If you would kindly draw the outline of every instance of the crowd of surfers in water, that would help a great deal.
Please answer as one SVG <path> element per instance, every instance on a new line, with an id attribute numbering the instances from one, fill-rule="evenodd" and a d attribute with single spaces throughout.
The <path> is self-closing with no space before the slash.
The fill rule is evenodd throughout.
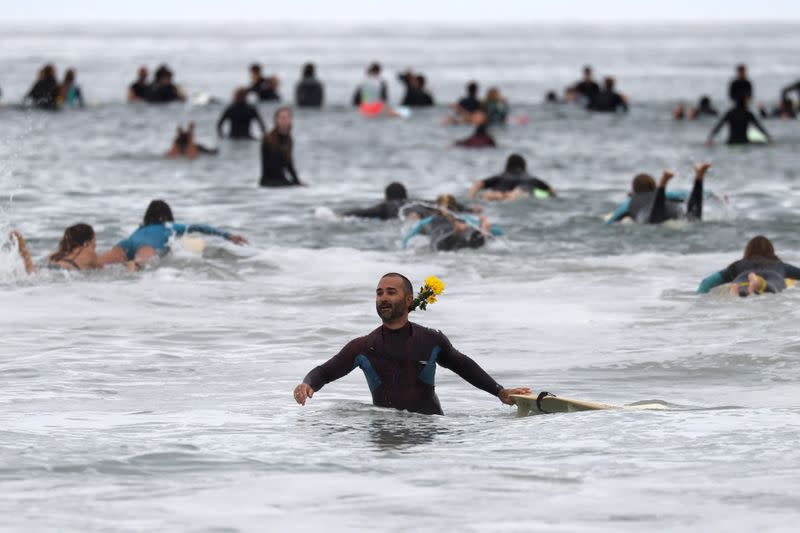
<path id="1" fill-rule="evenodd" d="M 384 198 L 372 206 L 343 210 L 335 215 L 341 218 L 402 219 L 405 224 L 404 247 L 423 235 L 432 250 L 447 251 L 480 247 L 503 231 L 489 221 L 479 205 L 466 204 L 447 194 L 428 200 L 410 197 L 403 183 L 395 182 L 385 187 Z M 63 270 L 91 270 L 122 262 L 132 272 L 167 253 L 173 238 L 195 233 L 217 236 L 237 244 L 247 244 L 245 237 L 203 224 L 176 223 L 169 205 L 161 199 L 151 201 L 137 230 L 107 251 L 97 254 L 94 229 L 85 223 L 67 227 L 56 251 L 48 256 L 43 268 Z M 259 64 L 251 64 L 249 84 L 235 89 L 231 103 L 225 107 L 216 125 L 218 137 L 247 141 L 261 139 L 261 187 L 304 186 L 294 165 L 292 132 L 293 116 L 290 106 L 278 106 L 272 117 L 272 129 L 268 129 L 254 102 L 282 102 L 279 77 L 264 74 Z M 784 87 L 775 105 L 758 104 L 756 113 L 751 110 L 754 90 L 745 65 L 738 65 L 728 91 L 731 107 L 721 114 L 707 95 L 701 95 L 695 107 L 680 101 L 671 112 L 673 120 L 716 120 L 705 142 L 710 145 L 723 126 L 728 126 L 728 144 L 771 143 L 773 139 L 758 119 L 797 119 L 798 105 L 790 96 L 800 92 L 800 81 Z M 644 224 L 659 224 L 671 220 L 701 221 L 705 197 L 704 178 L 711 165 L 698 161 L 691 190 L 667 190 L 674 173 L 666 169 L 658 180 L 643 172 L 634 177 L 627 197 L 606 220 L 607 225 L 627 221 Z M 800 269 L 779 260 L 769 239 L 758 235 L 747 244 L 743 258 L 703 280 L 697 292 L 704 293 L 719 285 L 731 283 L 730 293 L 743 296 L 784 290 L 787 280 L 800 279 Z M 390 105 L 388 84 L 379 63 L 371 63 L 353 92 L 352 103 L 364 117 L 408 118 L 411 109 L 435 106 L 424 74 L 407 69 L 396 76 L 406 91 L 398 107 Z M 472 126 L 472 135 L 454 142 L 454 146 L 465 148 L 497 147 L 491 131 L 512 121 L 509 104 L 498 87 L 490 87 L 481 96 L 478 81 L 468 82 L 463 97 L 448 106 L 443 124 Z M 468 202 L 512 202 L 530 198 L 553 198 L 558 195 L 552 185 L 529 173 L 524 156 L 512 153 L 498 174 L 475 181 L 468 191 Z M 567 87 L 561 95 L 551 90 L 544 96 L 547 105 L 574 105 L 596 113 L 627 113 L 631 105 L 627 96 L 617 90 L 614 77 L 606 77 L 598 84 L 590 66 L 584 66 L 582 78 Z M 86 106 L 74 68 L 68 69 L 59 83 L 54 65 L 44 65 L 24 99 L 24 106 L 52 111 Z M 174 80 L 174 74 L 167 65 L 158 65 L 151 78 L 149 68 L 141 66 L 126 95 L 130 103 L 159 104 L 187 101 L 187 95 Z M 324 84 L 317 78 L 315 64 L 305 64 L 294 91 L 294 106 L 301 108 L 321 108 L 325 102 Z M 217 154 L 218 150 L 196 142 L 194 122 L 179 126 L 166 158 L 191 158 Z M 29 274 L 38 270 L 22 235 L 16 230 L 11 233 Z M 204 103 L 217 101 L 206 95 Z M 260 136 L 252 135 L 254 125 Z"/>

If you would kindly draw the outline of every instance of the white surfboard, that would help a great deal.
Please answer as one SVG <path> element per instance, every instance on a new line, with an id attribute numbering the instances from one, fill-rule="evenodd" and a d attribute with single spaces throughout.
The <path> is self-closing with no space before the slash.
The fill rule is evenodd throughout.
<path id="1" fill-rule="evenodd" d="M 540 414 L 563 413 L 600 410 L 664 410 L 668 407 L 661 403 L 647 403 L 621 406 L 568 398 L 541 393 L 538 395 L 534 394 L 526 395 L 511 395 L 518 408 L 517 416 L 524 416 Z"/>

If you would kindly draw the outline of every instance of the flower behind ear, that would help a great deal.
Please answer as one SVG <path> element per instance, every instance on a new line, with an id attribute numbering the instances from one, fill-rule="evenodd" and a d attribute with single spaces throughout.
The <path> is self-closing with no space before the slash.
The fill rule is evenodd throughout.
<path id="1" fill-rule="evenodd" d="M 426 310 L 428 304 L 434 304 L 437 300 L 436 296 L 440 295 L 444 291 L 445 287 L 443 282 L 434 276 L 431 276 L 425 279 L 425 283 L 421 288 L 419 293 L 410 306 L 408 311 L 413 311 L 418 308 L 424 310 Z"/>

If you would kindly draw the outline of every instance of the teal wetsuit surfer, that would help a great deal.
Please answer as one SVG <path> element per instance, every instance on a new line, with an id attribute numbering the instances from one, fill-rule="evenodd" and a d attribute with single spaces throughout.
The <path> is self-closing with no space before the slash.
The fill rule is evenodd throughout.
<path id="1" fill-rule="evenodd" d="M 243 244 L 247 242 L 243 236 L 220 230 L 211 226 L 199 224 L 183 224 L 175 223 L 171 209 L 167 203 L 161 200 L 154 200 L 149 205 L 142 224 L 131 236 L 121 241 L 109 251 L 98 257 L 99 266 L 129 261 L 129 269 L 134 270 L 139 268 L 147 261 L 157 256 L 162 256 L 169 251 L 168 245 L 170 238 L 174 235 L 180 236 L 186 233 L 199 233 L 220 236 L 236 244 Z"/>

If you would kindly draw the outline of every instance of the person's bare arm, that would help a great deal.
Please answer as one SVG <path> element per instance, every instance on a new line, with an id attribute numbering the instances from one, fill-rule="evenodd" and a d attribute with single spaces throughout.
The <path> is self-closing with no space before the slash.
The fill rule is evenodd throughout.
<path id="1" fill-rule="evenodd" d="M 15 230 L 10 233 L 11 237 L 16 240 L 19 252 L 20 255 L 24 263 L 26 273 L 30 274 L 36 272 L 37 270 L 28 251 L 26 241 L 19 231 Z"/>

